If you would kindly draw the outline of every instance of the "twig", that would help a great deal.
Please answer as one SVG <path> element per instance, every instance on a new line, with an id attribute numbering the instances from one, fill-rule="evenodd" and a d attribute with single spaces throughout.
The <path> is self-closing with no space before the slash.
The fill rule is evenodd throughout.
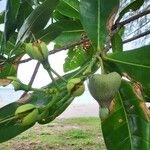
<path id="1" fill-rule="evenodd" d="M 49 51 L 49 55 L 54 54 L 63 50 L 67 50 L 68 49 L 76 46 L 84 43 L 85 42 L 89 41 L 89 40 L 87 37 L 86 39 L 80 40 L 71 44 L 65 46 L 61 48 L 57 48 L 51 51 Z"/>
<path id="2" fill-rule="evenodd" d="M 50 66 L 52 72 L 59 78 L 66 83 L 68 82 L 61 76 Z"/>
<path id="3" fill-rule="evenodd" d="M 69 44 L 60 48 L 56 48 L 50 51 L 49 50 L 49 55 L 54 54 L 61 51 L 69 49 L 76 46 L 84 43 L 85 42 L 89 41 L 89 39 L 88 38 L 84 38 L 86 39 L 79 40 L 71 44 Z M 32 60 L 33 59 L 30 58 L 22 60 L 18 62 L 15 63 L 19 63 L 19 64 L 28 62 Z"/>
<path id="4" fill-rule="evenodd" d="M 150 14 L 150 10 L 146 10 L 134 16 L 130 17 L 130 18 L 125 20 L 121 22 L 116 22 L 112 27 L 112 32 L 111 32 L 109 37 L 107 41 L 106 40 L 106 45 L 103 51 L 104 53 L 108 52 L 111 47 L 111 43 L 110 45 L 111 41 L 111 39 L 115 33 L 117 33 L 121 28 L 123 26 L 135 20 L 148 14 Z M 141 36 L 145 36 L 145 33 L 141 34 L 143 35 L 139 35 L 132 38 L 128 39 L 122 43 L 126 42 L 124 43 L 130 42 L 134 40 L 143 37 Z M 146 33 L 146 35 L 148 34 L 150 33 Z"/>
<path id="5" fill-rule="evenodd" d="M 37 63 L 31 78 L 28 85 L 31 85 L 31 87 L 37 74 L 38 70 L 40 66 L 40 62 Z M 24 92 L 21 96 L 20 98 L 23 98 L 27 93 L 28 92 Z"/>
<path id="6" fill-rule="evenodd" d="M 146 10 L 134 16 L 130 17 L 130 18 L 123 21 L 119 23 L 117 23 L 117 27 L 118 25 L 123 26 L 135 20 L 148 14 L 150 14 L 150 10 Z"/>
<path id="7" fill-rule="evenodd" d="M 143 37 L 150 34 L 150 30 L 146 31 L 138 35 L 131 38 L 127 39 L 122 42 L 124 44 L 131 42 L 135 40 Z M 104 52 L 108 52 L 111 47 L 112 49 L 112 45 L 107 45 L 107 47 L 105 47 Z"/>
<path id="8" fill-rule="evenodd" d="M 150 34 L 150 30 L 147 31 L 142 33 L 136 36 L 123 41 L 124 44 L 135 40 L 147 35 Z"/>

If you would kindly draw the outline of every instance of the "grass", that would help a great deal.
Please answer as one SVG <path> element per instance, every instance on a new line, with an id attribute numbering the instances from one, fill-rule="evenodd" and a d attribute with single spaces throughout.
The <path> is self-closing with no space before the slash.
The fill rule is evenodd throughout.
<path id="1" fill-rule="evenodd" d="M 62 119 L 57 119 L 53 122 L 46 125 L 39 125 L 37 124 L 32 128 L 23 133 L 16 137 L 8 141 L 1 144 L 0 145 L 0 150 L 52 150 L 102 150 L 106 150 L 101 131 L 100 126 L 100 122 L 98 118 L 95 118 L 91 117 L 89 118 L 82 118 Z"/>

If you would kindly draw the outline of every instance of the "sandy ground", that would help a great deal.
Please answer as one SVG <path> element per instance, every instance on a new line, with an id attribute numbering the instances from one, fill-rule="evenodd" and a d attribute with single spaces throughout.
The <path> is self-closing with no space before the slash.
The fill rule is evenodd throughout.
<path id="1" fill-rule="evenodd" d="M 99 109 L 98 104 L 94 104 L 96 103 L 92 104 L 72 104 L 57 118 L 66 118 L 81 117 L 98 117 L 98 113 Z"/>

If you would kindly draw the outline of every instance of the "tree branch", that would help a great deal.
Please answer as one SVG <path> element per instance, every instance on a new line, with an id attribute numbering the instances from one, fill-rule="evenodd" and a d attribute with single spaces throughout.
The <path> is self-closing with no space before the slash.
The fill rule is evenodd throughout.
<path id="1" fill-rule="evenodd" d="M 146 31 L 136 36 L 123 41 L 124 44 L 135 40 L 145 36 L 149 34 L 150 34 L 150 30 Z"/>
<path id="2" fill-rule="evenodd" d="M 37 74 L 38 70 L 40 66 L 40 62 L 37 63 L 31 78 L 28 85 L 32 86 L 32 85 Z M 24 92 L 21 96 L 20 98 L 24 97 L 27 93 L 28 92 Z"/>
<path id="3" fill-rule="evenodd" d="M 117 23 L 117 27 L 119 24 L 119 26 L 123 26 L 137 19 L 146 15 L 150 14 L 150 10 L 146 10 L 134 16 L 130 17 L 130 18 L 123 21 L 119 23 Z"/>
<path id="4" fill-rule="evenodd" d="M 64 46 L 60 48 L 56 48 L 50 51 L 49 50 L 49 55 L 54 54 L 58 52 L 72 48 L 78 45 L 80 45 L 84 43 L 85 42 L 89 41 L 90 40 L 86 37 L 83 39 L 79 40 L 75 42 Z M 18 62 L 14 62 L 16 63 L 20 63 L 19 64 L 28 62 L 32 60 L 31 58 L 27 58 L 29 59 L 25 59 Z"/>

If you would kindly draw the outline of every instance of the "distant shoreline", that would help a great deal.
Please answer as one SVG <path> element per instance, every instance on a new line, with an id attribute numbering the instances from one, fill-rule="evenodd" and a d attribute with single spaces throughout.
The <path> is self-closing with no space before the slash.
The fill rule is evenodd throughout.
<path id="1" fill-rule="evenodd" d="M 85 92 L 82 96 L 75 98 L 71 105 L 67 108 L 65 112 L 61 114 L 58 118 L 63 118 L 80 117 L 97 117 L 98 115 L 98 110 L 99 110 L 97 102 L 94 100 L 93 99 L 90 94 L 86 91 Z M 10 88 L 0 88 L 0 108 L 12 102 L 17 100 L 20 96 L 22 92 L 21 91 L 17 92 Z"/>
<path id="2" fill-rule="evenodd" d="M 95 104 L 80 104 L 72 103 L 61 115 L 57 117 L 58 119 L 67 118 L 83 117 L 98 117 L 98 114 L 99 108 L 98 104 L 94 103 Z M 5 104 L 0 102 L 0 108 L 4 106 L 4 105 Z"/>

